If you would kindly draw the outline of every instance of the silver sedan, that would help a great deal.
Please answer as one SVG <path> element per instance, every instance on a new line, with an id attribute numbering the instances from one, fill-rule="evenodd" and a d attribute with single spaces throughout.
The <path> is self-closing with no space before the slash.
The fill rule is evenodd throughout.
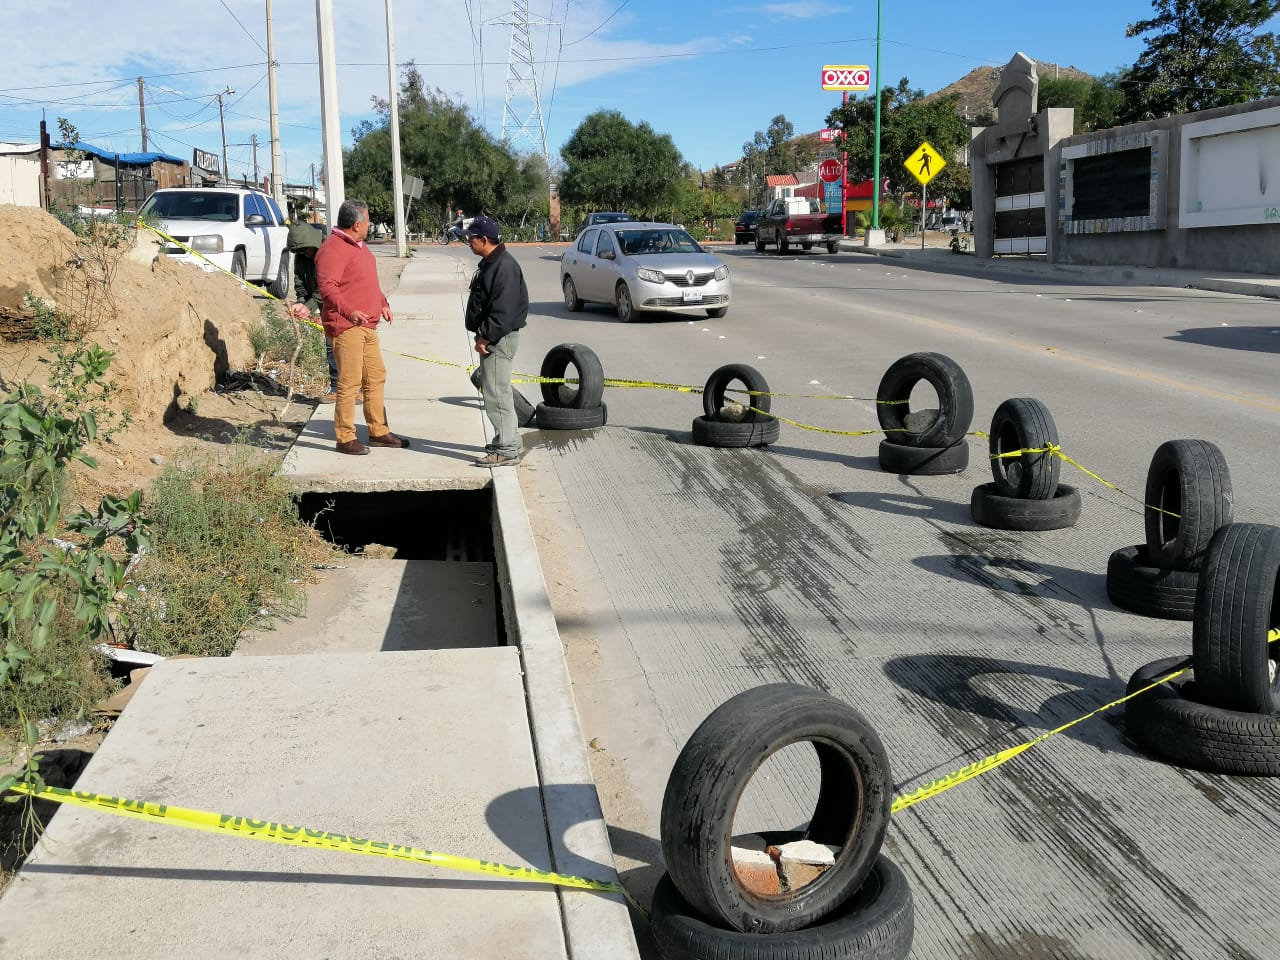
<path id="1" fill-rule="evenodd" d="M 622 322 L 629 322 L 640 311 L 699 312 L 715 319 L 726 315 L 731 297 L 730 270 L 720 258 L 705 251 L 683 228 L 666 223 L 615 223 L 586 228 L 561 258 L 561 282 L 565 305 L 571 311 L 581 310 L 584 302 L 613 303 Z"/>

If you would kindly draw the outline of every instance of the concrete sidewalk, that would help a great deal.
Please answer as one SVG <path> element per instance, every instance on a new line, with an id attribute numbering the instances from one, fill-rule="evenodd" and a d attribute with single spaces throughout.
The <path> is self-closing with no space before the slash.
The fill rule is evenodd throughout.
<path id="1" fill-rule="evenodd" d="M 308 588 L 308 615 L 242 640 L 235 657 L 165 661 L 154 668 L 76 785 L 82 790 L 291 824 L 490 861 L 616 882 L 617 874 L 516 469 L 476 469 L 489 429 L 464 368 L 474 356 L 460 318 L 471 264 L 450 254 L 420 250 L 406 267 L 390 302 L 398 320 L 382 332 L 390 427 L 413 446 L 353 458 L 333 451 L 332 406 L 320 406 L 288 455 L 281 471 L 300 492 L 490 490 L 493 563 L 351 559 Z M 53 816 L 44 843 L 29 859 L 0 902 L 0 954 L 9 959 L 71 955 L 88 945 L 106 957 L 504 958 L 637 958 L 627 905 L 618 897 L 377 858 L 248 841 L 67 807 Z M 413 356 L 441 358 L 458 366 L 430 365 Z"/>
<path id="2" fill-rule="evenodd" d="M 1188 288 L 1258 297 L 1280 298 L 1280 278 L 1251 274 L 1193 269 L 1158 268 L 1122 265 L 1106 266 L 1048 263 L 1042 259 L 1013 257 L 982 259 L 966 253 L 956 254 L 947 247 L 920 247 L 918 238 L 914 243 L 897 243 L 876 247 L 865 247 L 861 241 L 845 240 L 840 245 L 841 252 L 900 259 L 917 268 L 998 279 L 1001 275 L 1041 277 L 1052 280 L 1105 284 Z"/>

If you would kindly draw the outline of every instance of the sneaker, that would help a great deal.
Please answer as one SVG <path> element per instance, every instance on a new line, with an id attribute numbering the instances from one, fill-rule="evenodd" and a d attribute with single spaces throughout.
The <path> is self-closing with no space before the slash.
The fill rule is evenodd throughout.
<path id="1" fill-rule="evenodd" d="M 321 404 L 332 404 L 336 403 L 337 395 L 336 389 L 332 389 L 320 397 L 318 401 Z"/>
<path id="2" fill-rule="evenodd" d="M 360 443 L 358 439 L 346 442 L 336 442 L 335 449 L 340 453 L 352 455 L 368 455 L 369 451 L 367 447 Z"/>
<path id="3" fill-rule="evenodd" d="M 374 446 L 396 448 L 410 448 L 410 441 L 404 438 L 400 438 L 393 433 L 389 432 L 379 436 L 371 436 L 368 442 L 369 446 Z"/>
<path id="4" fill-rule="evenodd" d="M 496 467 L 508 465 L 513 465 L 519 462 L 521 456 L 508 456 L 496 451 L 494 451 L 474 461 L 474 465 L 478 467 Z"/>

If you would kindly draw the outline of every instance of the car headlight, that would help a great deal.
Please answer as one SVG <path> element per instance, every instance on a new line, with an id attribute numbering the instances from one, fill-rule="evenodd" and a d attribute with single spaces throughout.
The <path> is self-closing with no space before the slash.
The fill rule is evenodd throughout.
<path id="1" fill-rule="evenodd" d="M 643 267 L 639 267 L 636 271 L 638 278 L 652 283 L 661 284 L 666 282 L 666 276 L 660 271 Z"/>
<path id="2" fill-rule="evenodd" d="M 722 264 L 714 271 L 713 276 L 715 280 L 720 281 L 725 280 L 729 278 L 729 269 L 727 265 Z"/>
<path id="3" fill-rule="evenodd" d="M 219 234 L 214 234 L 210 235 L 197 235 L 192 237 L 189 244 L 192 250 L 203 253 L 219 253 L 223 252 L 223 237 Z"/>

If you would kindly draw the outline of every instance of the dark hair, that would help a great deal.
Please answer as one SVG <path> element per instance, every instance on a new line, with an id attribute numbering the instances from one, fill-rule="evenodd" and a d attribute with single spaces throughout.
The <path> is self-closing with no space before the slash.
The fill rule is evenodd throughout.
<path id="1" fill-rule="evenodd" d="M 368 205 L 362 201 L 354 199 L 348 199 L 342 203 L 339 209 L 337 219 L 337 228 L 346 230 L 351 228 L 361 221 L 368 218 Z"/>

